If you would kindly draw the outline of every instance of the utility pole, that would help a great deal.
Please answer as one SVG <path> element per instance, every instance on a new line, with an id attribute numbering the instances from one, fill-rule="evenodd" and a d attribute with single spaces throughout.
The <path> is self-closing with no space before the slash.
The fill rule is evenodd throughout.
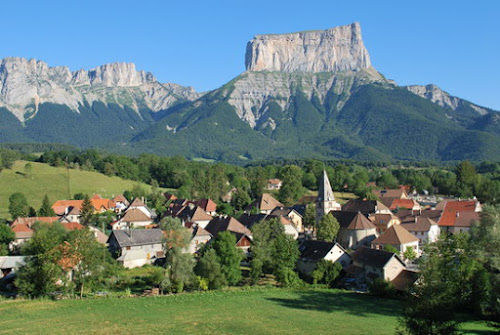
<path id="1" fill-rule="evenodd" d="M 69 170 L 68 157 L 66 157 L 66 162 L 67 178 L 67 186 L 68 196 L 68 200 L 71 199 L 70 184 L 70 174 Z"/>

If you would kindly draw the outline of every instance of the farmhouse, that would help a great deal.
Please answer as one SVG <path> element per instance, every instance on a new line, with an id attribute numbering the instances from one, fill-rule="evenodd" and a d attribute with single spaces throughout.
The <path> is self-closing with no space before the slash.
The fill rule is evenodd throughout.
<path id="1" fill-rule="evenodd" d="M 164 238 L 161 229 L 150 229 L 146 230 L 142 229 L 134 229 L 130 230 L 113 230 L 108 240 L 108 248 L 113 255 L 117 256 L 117 261 L 127 268 L 139 267 L 144 265 L 153 263 L 156 259 L 164 257 L 164 254 L 162 242 Z"/>

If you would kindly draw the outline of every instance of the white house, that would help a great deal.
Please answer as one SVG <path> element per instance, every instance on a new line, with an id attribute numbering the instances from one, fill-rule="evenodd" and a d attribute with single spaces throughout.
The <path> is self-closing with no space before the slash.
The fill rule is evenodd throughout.
<path id="1" fill-rule="evenodd" d="M 441 230 L 437 222 L 429 218 L 415 216 L 414 222 L 410 222 L 402 224 L 402 228 L 403 227 L 419 239 L 421 245 L 428 243 L 432 243 L 437 241 L 440 235 Z"/>
<path id="2" fill-rule="evenodd" d="M 316 269 L 317 263 L 323 260 L 329 261 L 333 263 L 338 262 L 344 269 L 351 264 L 351 257 L 342 246 L 337 243 L 314 240 L 305 240 L 300 244 L 299 249 L 301 254 L 297 264 L 298 270 L 302 273 L 308 275 Z"/>

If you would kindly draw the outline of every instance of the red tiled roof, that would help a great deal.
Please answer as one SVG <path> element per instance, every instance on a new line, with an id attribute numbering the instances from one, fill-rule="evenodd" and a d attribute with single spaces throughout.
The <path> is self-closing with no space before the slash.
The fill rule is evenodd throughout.
<path id="1" fill-rule="evenodd" d="M 60 224 L 62 224 L 66 230 L 70 231 L 75 230 L 80 230 L 84 228 L 84 226 L 77 222 L 64 222 Z"/>
<path id="2" fill-rule="evenodd" d="M 476 208 L 477 202 L 476 200 L 469 200 L 465 201 L 446 201 L 444 204 L 444 209 L 441 216 L 440 220 L 438 222 L 439 226 L 455 226 L 457 218 L 463 215 L 467 212 L 475 212 Z M 459 221 L 463 226 L 467 226 L 465 224 L 465 218 Z"/>
<path id="3" fill-rule="evenodd" d="M 416 205 L 419 205 L 412 199 L 394 199 L 390 207 L 390 210 L 394 210 L 398 208 L 402 208 L 411 209 Z"/>
<path id="4" fill-rule="evenodd" d="M 51 223 L 59 220 L 59 217 L 28 217 L 24 218 L 18 217 L 11 225 L 12 228 L 18 225 L 26 225 L 30 228 L 36 222 L 42 222 Z"/>

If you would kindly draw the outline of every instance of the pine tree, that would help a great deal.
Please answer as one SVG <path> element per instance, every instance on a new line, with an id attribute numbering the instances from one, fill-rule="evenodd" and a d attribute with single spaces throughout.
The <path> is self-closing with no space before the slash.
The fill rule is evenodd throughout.
<path id="1" fill-rule="evenodd" d="M 49 198 L 48 197 L 46 193 L 42 201 L 42 204 L 38 212 L 38 216 L 43 217 L 51 217 L 55 216 L 55 213 L 50 204 Z"/>
<path id="2" fill-rule="evenodd" d="M 93 221 L 94 217 L 94 207 L 91 201 L 88 196 L 89 195 L 85 195 L 80 212 L 80 222 L 81 224 L 86 226 L 90 225 Z"/>

